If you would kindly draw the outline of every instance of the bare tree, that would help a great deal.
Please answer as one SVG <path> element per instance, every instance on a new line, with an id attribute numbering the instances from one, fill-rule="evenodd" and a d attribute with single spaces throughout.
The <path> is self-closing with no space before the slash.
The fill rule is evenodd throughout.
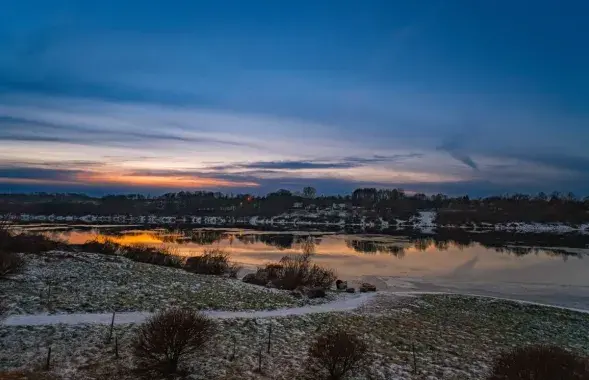
<path id="1" fill-rule="evenodd" d="M 312 344 L 309 350 L 309 368 L 324 376 L 327 380 L 338 380 L 345 379 L 346 376 L 362 370 L 367 365 L 368 353 L 368 348 L 366 343 L 355 334 L 341 330 L 326 333 L 318 337 L 316 341 Z"/>
<path id="2" fill-rule="evenodd" d="M 192 310 L 175 308 L 160 312 L 146 321 L 139 329 L 135 344 L 134 351 L 139 371 L 150 373 L 171 374 L 177 372 L 180 361 L 195 354 L 204 347 L 214 334 L 214 326 L 212 321 L 204 315 Z"/>
<path id="3" fill-rule="evenodd" d="M 310 186 L 308 186 L 303 188 L 303 196 L 307 198 L 311 198 L 312 199 L 316 197 L 316 194 L 317 192 L 315 188 Z"/>

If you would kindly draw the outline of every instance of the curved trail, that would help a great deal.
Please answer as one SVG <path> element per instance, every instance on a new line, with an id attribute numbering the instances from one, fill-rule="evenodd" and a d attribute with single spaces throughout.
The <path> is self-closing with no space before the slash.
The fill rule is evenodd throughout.
<path id="1" fill-rule="evenodd" d="M 354 310 L 370 300 L 377 294 L 375 293 L 365 293 L 358 296 L 317 305 L 311 305 L 307 306 L 274 310 L 256 311 L 239 311 L 235 312 L 227 311 L 203 311 L 204 314 L 212 318 L 218 319 L 241 318 L 265 318 L 287 316 L 296 316 L 319 313 L 333 312 Z M 68 325 L 87 324 L 103 324 L 110 325 L 112 321 L 112 313 L 76 313 L 72 314 L 59 314 L 49 315 L 45 314 L 31 315 L 16 315 L 10 316 L 2 323 L 7 326 L 31 326 L 64 324 Z M 149 312 L 122 312 L 115 315 L 115 324 L 123 324 L 140 323 L 153 314 Z"/>
<path id="2" fill-rule="evenodd" d="M 216 319 L 245 318 L 266 318 L 288 316 L 298 316 L 319 313 L 346 311 L 355 310 L 372 299 L 378 294 L 383 294 L 403 296 L 431 295 L 453 295 L 501 300 L 523 304 L 540 306 L 585 313 L 589 313 L 587 309 L 579 309 L 514 299 L 456 292 L 412 291 L 395 291 L 389 292 L 367 293 L 354 297 L 318 305 L 312 305 L 301 307 L 261 311 L 203 311 L 204 314 Z M 64 324 L 68 325 L 89 324 L 100 324 L 109 325 L 112 321 L 112 313 L 76 313 L 72 314 L 59 314 L 49 315 L 45 314 L 31 315 L 17 315 L 9 316 L 2 325 L 9 326 L 34 326 Z M 149 312 L 122 312 L 115 315 L 114 324 L 124 324 L 141 323 L 153 314 Z"/>

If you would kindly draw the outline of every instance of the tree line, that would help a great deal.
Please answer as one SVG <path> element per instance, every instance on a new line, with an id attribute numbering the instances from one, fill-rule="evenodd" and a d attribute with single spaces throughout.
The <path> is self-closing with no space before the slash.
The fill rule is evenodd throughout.
<path id="1" fill-rule="evenodd" d="M 571 193 L 563 194 L 556 192 L 550 194 L 540 193 L 536 195 L 522 194 L 509 194 L 480 198 L 472 198 L 467 195 L 454 197 L 441 194 L 408 193 L 400 189 L 358 188 L 350 194 L 317 196 L 316 190 L 310 186 L 297 193 L 283 189 L 263 195 L 241 194 L 201 191 L 183 191 L 154 196 L 139 194 L 109 195 L 98 197 L 77 193 L 48 193 L 0 194 L 0 213 L 60 215 L 111 215 L 115 214 L 138 215 L 182 215 L 274 216 L 297 209 L 317 210 L 335 207 L 339 210 L 353 210 L 359 215 L 387 220 L 398 218 L 406 219 L 421 210 L 437 210 L 438 224 L 503 223 L 512 221 L 581 223 L 589 221 L 589 197 L 580 198 Z"/>

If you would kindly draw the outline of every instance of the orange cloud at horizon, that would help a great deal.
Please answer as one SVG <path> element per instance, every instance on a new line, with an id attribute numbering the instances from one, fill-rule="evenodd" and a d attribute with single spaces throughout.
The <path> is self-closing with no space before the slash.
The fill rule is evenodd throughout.
<path id="1" fill-rule="evenodd" d="M 169 187 L 194 187 L 198 188 L 217 187 L 233 187 L 237 186 L 250 187 L 258 187 L 258 183 L 247 181 L 234 181 L 207 177 L 163 175 L 138 175 L 126 173 L 115 174 L 92 172 L 81 173 L 76 175 L 77 179 L 86 183 L 103 183 L 132 186 Z"/>

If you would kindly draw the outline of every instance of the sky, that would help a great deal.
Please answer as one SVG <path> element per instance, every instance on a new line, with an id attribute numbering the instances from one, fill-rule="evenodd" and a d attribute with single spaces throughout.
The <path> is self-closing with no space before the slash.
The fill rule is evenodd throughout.
<path id="1" fill-rule="evenodd" d="M 543 1 L 395 0 L 168 1 L 3 0 L 0 23 L 0 192 L 71 191 L 93 194 L 211 190 L 233 193 L 264 193 L 281 188 L 296 190 L 311 184 L 322 194 L 345 193 L 359 187 L 401 188 L 411 192 L 486 195 L 501 193 L 571 191 L 580 196 L 589 195 L 589 80 L 589 3 L 585 0 Z"/>

